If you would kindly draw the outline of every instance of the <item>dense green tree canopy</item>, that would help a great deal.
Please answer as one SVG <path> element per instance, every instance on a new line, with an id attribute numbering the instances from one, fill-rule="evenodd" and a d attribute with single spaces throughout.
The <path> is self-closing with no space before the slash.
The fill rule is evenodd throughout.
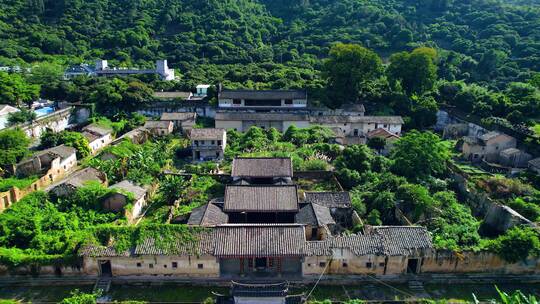
<path id="1" fill-rule="evenodd" d="M 450 157 L 449 149 L 444 145 L 436 134 L 429 132 L 420 132 L 413 130 L 408 133 L 395 143 L 391 157 L 393 161 L 392 170 L 397 173 L 413 180 L 418 180 L 433 175 L 442 174 L 446 169 L 446 163 Z"/>
<path id="2" fill-rule="evenodd" d="M 0 104 L 7 104 L 20 106 L 24 103 L 28 103 L 33 101 L 39 97 L 40 86 L 28 83 L 22 75 L 18 74 L 9 74 L 4 72 L 0 72 Z"/>
<path id="3" fill-rule="evenodd" d="M 330 106 L 338 108 L 342 104 L 348 102 L 358 102 L 360 92 L 366 84 L 366 82 L 371 81 L 381 76 L 383 71 L 382 61 L 376 53 L 359 45 L 338 43 L 331 48 L 329 53 L 329 57 L 324 63 L 323 72 L 328 81 L 328 90 L 327 94 L 329 99 L 328 103 Z"/>
<path id="4" fill-rule="evenodd" d="M 30 144 L 30 141 L 26 135 L 22 130 L 18 129 L 12 130 L 6 130 L 0 131 L 0 168 L 4 168 L 6 166 L 15 164 L 30 153 L 28 149 L 28 145 Z"/>

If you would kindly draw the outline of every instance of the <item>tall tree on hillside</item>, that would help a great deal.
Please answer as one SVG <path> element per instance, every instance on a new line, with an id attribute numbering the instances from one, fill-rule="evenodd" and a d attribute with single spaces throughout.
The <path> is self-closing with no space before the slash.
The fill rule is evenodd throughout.
<path id="1" fill-rule="evenodd" d="M 396 142 L 392 151 L 391 158 L 393 160 L 392 171 L 398 174 L 406 177 L 411 180 L 421 180 L 432 175 L 442 174 L 446 169 L 446 163 L 450 157 L 450 153 L 448 149 L 437 135 L 431 132 L 421 132 L 414 130 L 408 133 Z"/>
<path id="2" fill-rule="evenodd" d="M 24 157 L 29 154 L 28 146 L 30 141 L 24 132 L 19 129 L 15 129 L 13 130 L 4 130 L 0 132 L 0 172 L 2 167 L 15 164 L 19 161 Z"/>
<path id="3" fill-rule="evenodd" d="M 376 53 L 359 45 L 338 43 L 332 47 L 329 53 L 329 58 L 324 62 L 323 75 L 327 78 L 328 86 L 329 106 L 336 108 L 346 102 L 357 102 L 361 91 L 367 82 L 377 79 L 382 75 L 383 71 L 382 61 Z"/>
<path id="4" fill-rule="evenodd" d="M 437 53 L 433 48 L 422 47 L 416 49 L 409 53 L 405 52 L 396 53 L 390 57 L 390 64 L 387 70 L 388 77 L 395 87 L 399 82 L 404 91 L 408 94 L 421 94 L 432 89 L 437 78 L 437 67 L 435 63 L 437 59 Z"/>
<path id="5" fill-rule="evenodd" d="M 40 89 L 39 85 L 30 84 L 24 79 L 22 75 L 18 74 L 9 74 L 4 72 L 0 72 L 0 104 L 7 104 L 20 106 L 24 103 L 28 103 L 31 102 L 39 97 Z"/>

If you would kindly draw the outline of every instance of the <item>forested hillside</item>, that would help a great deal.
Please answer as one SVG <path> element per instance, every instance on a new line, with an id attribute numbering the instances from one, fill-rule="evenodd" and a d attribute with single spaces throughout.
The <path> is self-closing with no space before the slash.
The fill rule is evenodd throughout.
<path id="1" fill-rule="evenodd" d="M 411 49 L 423 45 L 439 48 L 439 76 L 444 79 L 480 82 L 502 89 L 511 81 L 528 81 L 531 71 L 540 71 L 540 11 L 538 3 L 530 2 L 526 5 L 488 0 L 454 1 L 446 0 L 254 0 L 48 0 L 10 0 L 0 2 L 0 64 L 14 64 L 18 59 L 28 63 L 56 60 L 64 63 L 101 58 L 113 59 L 124 65 L 148 66 L 158 57 L 166 58 L 192 81 L 226 79 L 232 82 L 261 84 L 260 86 L 285 87 L 311 86 L 315 86 L 321 58 L 326 56 L 331 45 L 336 42 L 354 42 L 375 50 L 386 60 L 391 53 Z"/>

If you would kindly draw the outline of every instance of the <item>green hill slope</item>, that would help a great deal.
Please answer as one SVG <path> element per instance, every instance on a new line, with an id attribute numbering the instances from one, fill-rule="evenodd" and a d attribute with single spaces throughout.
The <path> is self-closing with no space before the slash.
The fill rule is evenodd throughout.
<path id="1" fill-rule="evenodd" d="M 204 79 L 226 78 L 275 86 L 301 86 L 316 77 L 320 59 L 326 55 L 331 44 L 338 41 L 359 43 L 376 50 L 384 57 L 393 52 L 411 49 L 419 45 L 430 45 L 442 49 L 439 72 L 441 77 L 451 80 L 458 79 L 477 82 L 489 82 L 494 86 L 502 87 L 508 82 L 528 79 L 530 71 L 540 71 L 540 10 L 537 2 L 531 2 L 527 5 L 488 0 L 453 1 L 446 0 L 227 0 L 12 0 L 0 2 L 0 63 L 12 63 L 16 57 L 28 63 L 39 61 L 61 59 L 70 62 L 101 58 L 112 59 L 127 65 L 149 66 L 157 58 L 168 58 L 172 66 L 188 72 L 187 76 Z"/>

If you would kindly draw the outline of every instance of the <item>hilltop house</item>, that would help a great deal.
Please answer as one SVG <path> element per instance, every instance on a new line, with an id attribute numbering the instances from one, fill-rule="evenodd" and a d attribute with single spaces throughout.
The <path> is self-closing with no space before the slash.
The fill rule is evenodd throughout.
<path id="1" fill-rule="evenodd" d="M 208 89 L 212 86 L 210 85 L 205 84 L 201 84 L 196 86 L 196 93 L 193 95 L 198 98 L 203 98 L 207 96 L 208 94 Z"/>
<path id="2" fill-rule="evenodd" d="M 174 69 L 169 68 L 166 60 L 156 60 L 156 69 L 138 69 L 110 68 L 107 60 L 96 60 L 94 68 L 86 64 L 77 65 L 69 67 L 64 73 L 64 78 L 68 79 L 80 76 L 92 76 L 105 77 L 126 76 L 131 75 L 154 74 L 159 75 L 163 81 L 171 81 L 175 79 Z"/>
<path id="3" fill-rule="evenodd" d="M 516 139 L 506 134 L 495 132 L 488 132 L 488 133 L 475 137 L 464 137 L 464 140 L 462 148 L 463 157 L 468 160 L 474 162 L 480 162 L 484 160 L 488 162 L 495 162 L 498 160 L 500 152 L 509 148 L 516 148 L 517 143 Z"/>
<path id="4" fill-rule="evenodd" d="M 174 129 L 174 125 L 172 121 L 152 121 L 150 120 L 145 122 L 144 128 L 145 128 L 154 136 L 160 137 L 165 136 L 172 134 Z"/>
<path id="5" fill-rule="evenodd" d="M 529 160 L 533 159 L 531 155 L 523 151 L 516 148 L 509 148 L 501 151 L 499 155 L 499 163 L 504 166 L 507 166 L 513 168 L 526 168 L 528 164 Z"/>
<path id="6" fill-rule="evenodd" d="M 9 105 L 4 104 L 0 104 L 0 129 L 1 129 L 5 128 L 8 122 L 8 120 L 9 114 L 17 112 L 21 111 L 20 110 L 16 108 Z"/>
<path id="7" fill-rule="evenodd" d="M 226 146 L 226 131 L 223 129 L 207 128 L 197 129 L 192 129 L 189 136 L 190 136 L 192 152 L 194 161 L 217 160 L 223 159 Z"/>
<path id="8" fill-rule="evenodd" d="M 224 109 L 244 109 L 258 110 L 271 109 L 288 110 L 298 108 L 307 108 L 307 95 L 306 91 L 298 90 L 221 90 L 218 94 L 218 107 Z"/>
<path id="9" fill-rule="evenodd" d="M 245 133 L 250 127 L 255 126 L 265 129 L 274 128 L 281 132 L 285 131 L 293 125 L 299 128 L 305 128 L 317 125 L 327 127 L 334 131 L 337 141 L 343 144 L 356 144 L 365 142 L 365 137 L 368 132 L 381 128 L 394 135 L 399 136 L 404 122 L 400 116 L 365 116 L 365 107 L 361 104 L 346 104 L 342 109 L 312 108 L 308 107 L 306 91 L 294 90 L 274 90 L 266 91 L 244 90 L 224 90 L 219 93 L 219 105 L 215 117 L 215 124 L 217 128 L 232 129 Z"/>
<path id="10" fill-rule="evenodd" d="M 55 181 L 75 167 L 77 164 L 76 149 L 63 145 L 59 146 L 55 147 L 38 152 L 31 157 L 22 161 L 15 166 L 15 174 L 19 177 L 26 177 L 34 175 L 41 175 L 48 172 L 50 181 Z"/>
<path id="11" fill-rule="evenodd" d="M 57 184 L 49 187 L 48 191 L 57 197 L 64 197 L 68 196 L 72 194 L 78 189 L 85 186 L 91 182 L 96 182 L 103 185 L 107 185 L 107 179 L 106 174 L 96 169 L 89 167 L 74 173 L 69 176 L 64 180 Z"/>
<path id="12" fill-rule="evenodd" d="M 82 129 L 82 134 L 88 141 L 90 149 L 92 154 L 96 154 L 100 150 L 104 148 L 110 144 L 113 140 L 113 133 L 112 129 L 107 128 L 100 126 L 96 124 L 92 124 L 87 126 Z"/>
<path id="13" fill-rule="evenodd" d="M 394 145 L 395 142 L 400 139 L 400 136 L 390 132 L 388 130 L 381 128 L 379 128 L 368 132 L 366 135 L 367 142 L 375 138 L 379 138 L 384 140 L 385 144 L 383 148 L 378 151 L 377 152 L 382 155 L 389 155 L 391 150 Z"/>
<path id="14" fill-rule="evenodd" d="M 161 115 L 161 121 L 170 121 L 174 124 L 174 128 L 184 133 L 188 133 L 192 129 L 196 123 L 197 114 L 193 112 L 179 113 L 168 113 L 166 112 Z"/>
<path id="15" fill-rule="evenodd" d="M 132 221 L 140 216 L 142 210 L 146 205 L 147 196 L 148 192 L 145 188 L 138 186 L 127 180 L 122 181 L 109 187 L 109 189 L 115 190 L 114 193 L 105 199 L 102 204 L 104 209 L 116 212 L 124 211 L 129 222 Z M 128 204 L 130 208 L 127 208 Z"/>

